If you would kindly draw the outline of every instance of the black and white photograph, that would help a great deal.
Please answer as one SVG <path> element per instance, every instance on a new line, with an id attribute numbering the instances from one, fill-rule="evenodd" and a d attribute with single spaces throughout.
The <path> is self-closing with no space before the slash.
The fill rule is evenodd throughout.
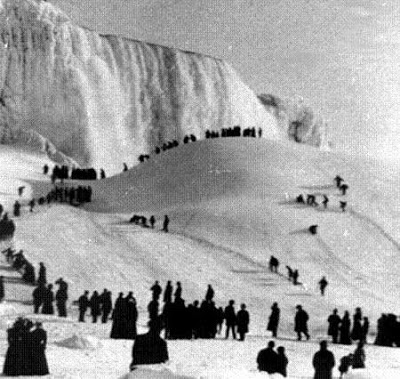
<path id="1" fill-rule="evenodd" d="M 400 2 L 389 0 L 0 0 L 0 377 L 41 377 L 55 379 L 254 379 L 268 378 L 351 379 L 400 379 Z"/>

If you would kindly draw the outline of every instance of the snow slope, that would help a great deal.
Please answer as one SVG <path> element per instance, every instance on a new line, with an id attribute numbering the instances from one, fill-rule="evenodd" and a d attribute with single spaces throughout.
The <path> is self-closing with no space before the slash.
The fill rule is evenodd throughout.
<path id="1" fill-rule="evenodd" d="M 282 310 L 280 334 L 284 340 L 278 342 L 288 348 L 290 377 L 311 377 L 310 358 L 317 347 L 314 341 L 326 337 L 326 317 L 335 306 L 341 312 L 361 306 L 372 323 L 370 342 L 374 337 L 376 320 L 382 311 L 398 313 L 399 214 L 398 203 L 400 175 L 396 168 L 380 166 L 377 162 L 358 159 L 290 143 L 244 138 L 227 138 L 196 142 L 167 151 L 124 173 L 104 180 L 90 183 L 94 190 L 94 202 L 85 209 L 61 205 L 42 206 L 31 213 L 24 209 L 22 218 L 17 220 L 16 246 L 24 249 L 33 262 L 46 262 L 50 281 L 62 276 L 70 283 L 70 300 L 77 298 L 83 290 L 110 288 L 113 292 L 133 290 L 139 305 L 139 329 L 144 330 L 147 319 L 146 304 L 150 300 L 149 287 L 157 278 L 163 285 L 167 279 L 182 281 L 184 298 L 188 301 L 203 298 L 208 282 L 215 288 L 217 305 L 225 305 L 230 298 L 246 303 L 251 315 L 249 340 L 243 344 L 232 341 L 169 341 L 171 361 L 166 367 L 176 374 L 197 377 L 260 377 L 254 366 L 255 354 L 266 342 L 265 326 L 272 301 L 278 301 Z M 44 323 L 52 336 L 48 352 L 55 377 L 63 377 L 62 372 L 76 373 L 70 377 L 116 377 L 123 375 L 129 363 L 131 341 L 108 341 L 108 326 L 81 325 L 71 320 L 64 322 L 51 317 Z M 16 196 L 16 187 L 22 183 L 27 185 L 25 199 L 45 193 L 52 187 L 40 171 L 46 158 L 25 151 L 1 148 L 0 153 L 1 178 L 0 197 L 10 204 Z M 399 375 L 399 350 L 367 347 L 368 365 L 375 374 L 384 368 L 390 368 Z M 100 337 L 103 347 L 85 356 L 76 351 L 66 351 L 53 343 L 79 333 Z M 300 302 L 310 314 L 311 343 L 292 342 L 294 308 Z M 7 301 L 15 302 L 16 312 L 29 312 L 30 288 L 10 278 L 7 288 Z M 171 218 L 170 234 L 160 232 L 160 221 L 153 230 L 126 223 L 132 213 L 156 216 L 158 221 L 167 213 Z M 328 193 L 330 200 L 328 210 L 297 205 L 293 200 L 298 193 Z M 339 212 L 338 203 L 342 198 L 333 185 L 333 176 L 342 175 L 351 188 L 346 198 L 350 207 L 346 213 Z M 302 286 L 293 287 L 285 278 L 285 264 L 299 269 Z M 280 275 L 268 273 L 268 260 L 272 253 L 281 260 Z M 316 282 L 325 274 L 330 282 L 324 299 L 318 294 Z M 338 346 L 333 348 L 337 358 L 351 351 L 352 347 Z M 313 223 L 319 224 L 319 234 L 314 237 L 305 231 Z M 96 369 L 89 371 L 85 364 L 96 361 Z M 65 353 L 68 360 L 59 359 Z"/>

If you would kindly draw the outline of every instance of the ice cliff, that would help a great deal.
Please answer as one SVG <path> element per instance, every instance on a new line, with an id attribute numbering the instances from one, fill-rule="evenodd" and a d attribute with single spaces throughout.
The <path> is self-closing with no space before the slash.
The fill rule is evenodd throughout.
<path id="1" fill-rule="evenodd" d="M 123 162 L 130 164 L 136 163 L 139 154 L 151 152 L 156 146 L 173 139 L 181 140 L 185 134 L 194 134 L 202 139 L 205 129 L 218 129 L 236 125 L 262 127 L 264 138 L 277 139 L 287 138 L 273 115 L 265 109 L 253 92 L 242 82 L 234 70 L 225 61 L 198 54 L 110 35 L 100 35 L 90 30 L 74 25 L 68 17 L 48 2 L 33 0 L 0 0 L 0 138 L 5 144 L 8 135 L 21 135 L 25 132 L 41 136 L 59 152 L 58 157 L 66 156 L 85 166 L 103 167 L 108 171 L 120 171 Z"/>

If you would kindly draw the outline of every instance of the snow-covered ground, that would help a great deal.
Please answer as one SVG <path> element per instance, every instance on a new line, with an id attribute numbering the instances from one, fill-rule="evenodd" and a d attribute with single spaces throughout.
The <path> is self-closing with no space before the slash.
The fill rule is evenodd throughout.
<path id="1" fill-rule="evenodd" d="M 147 320 L 146 306 L 150 298 L 149 288 L 154 281 L 181 280 L 183 287 L 183 296 L 187 302 L 203 298 L 208 282 L 216 289 L 216 304 L 224 307 L 230 298 L 246 303 L 251 316 L 250 332 L 245 342 L 218 340 L 168 341 L 171 362 L 133 373 L 130 377 L 162 377 L 247 378 L 268 377 L 257 372 L 255 361 L 257 352 L 266 345 L 270 337 L 265 329 L 271 303 L 278 300 L 281 310 L 281 323 L 277 345 L 285 345 L 290 362 L 288 370 L 290 378 L 312 377 L 311 359 L 320 339 L 326 338 L 326 319 L 334 307 L 352 312 L 356 306 L 361 306 L 371 322 L 370 343 L 374 340 L 377 319 L 382 311 L 398 313 L 399 263 L 400 241 L 399 216 L 400 174 L 396 168 L 289 143 L 245 138 L 226 138 L 196 142 L 167 151 L 122 174 L 93 183 L 94 201 L 85 208 L 58 204 L 36 207 L 32 214 L 25 207 L 17 224 L 15 247 L 24 249 L 31 262 L 45 262 L 50 282 L 61 276 L 70 283 L 70 300 L 76 299 L 85 290 L 108 288 L 114 292 L 133 290 L 139 306 L 139 330 L 144 331 Z M 0 266 L 0 274 L 6 276 L 6 303 L 0 306 L 0 351 L 3 356 L 7 346 L 5 330 L 16 314 L 42 319 L 50 337 L 47 353 L 52 378 L 119 378 L 128 372 L 132 342 L 108 340 L 110 325 L 78 324 L 75 308 L 69 303 L 70 318 L 62 321 L 56 317 L 32 316 L 29 303 L 32 287 L 23 284 L 4 262 Z M 51 187 L 48 179 L 41 173 L 43 164 L 49 162 L 46 157 L 18 148 L 0 146 L 0 201 L 10 208 L 17 195 L 17 186 L 26 185 L 22 202 L 46 193 Z M 353 378 L 400 378 L 400 350 L 370 346 L 366 348 L 368 372 L 351 374 Z M 310 315 L 311 342 L 296 342 L 292 328 L 296 304 L 302 304 Z M 327 193 L 330 199 L 328 210 L 297 205 L 293 199 L 300 193 Z M 349 185 L 347 213 L 340 212 L 338 205 L 342 197 L 333 184 L 333 177 L 339 173 Z M 146 215 L 155 214 L 158 221 L 155 231 L 127 223 L 133 213 Z M 286 279 L 285 264 L 299 269 L 302 286 L 293 287 Z M 268 273 L 268 261 L 272 253 L 281 261 L 280 275 Z M 325 274 L 329 282 L 325 298 L 319 295 L 316 283 Z M 160 232 L 160 221 L 165 213 L 171 217 L 170 234 Z M 331 346 L 337 359 L 353 350 L 354 346 Z M 315 237 L 304 231 L 312 224 L 319 224 L 319 233 Z"/>

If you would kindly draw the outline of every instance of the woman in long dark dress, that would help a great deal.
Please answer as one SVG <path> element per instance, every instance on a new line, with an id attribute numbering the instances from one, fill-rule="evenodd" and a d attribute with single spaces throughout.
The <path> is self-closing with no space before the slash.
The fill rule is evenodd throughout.
<path id="1" fill-rule="evenodd" d="M 351 323 L 349 313 L 350 312 L 346 311 L 342 319 L 340 329 L 340 341 L 339 339 L 340 344 L 345 344 L 350 345 L 351 343 L 350 333 Z"/>
<path id="2" fill-rule="evenodd" d="M 36 324 L 36 329 L 31 332 L 32 348 L 32 356 L 31 375 L 45 375 L 49 374 L 48 364 L 46 357 L 45 352 L 47 341 L 47 335 L 46 331 L 42 327 L 42 323 L 38 322 Z"/>
<path id="3" fill-rule="evenodd" d="M 132 296 L 132 292 L 130 292 L 125 300 L 126 300 L 126 334 L 125 338 L 128 339 L 135 339 L 137 334 L 136 321 L 137 323 L 138 314 L 136 306 L 136 301 L 134 297 Z"/>
<path id="4" fill-rule="evenodd" d="M 18 333 L 18 325 L 16 321 L 12 327 L 7 330 L 7 336 L 9 345 L 7 351 L 3 368 L 3 374 L 7 376 L 18 376 L 17 367 L 19 366 L 18 357 L 17 343 Z"/>
<path id="5" fill-rule="evenodd" d="M 110 338 L 117 339 L 125 339 L 126 331 L 126 323 L 125 300 L 121 291 L 117 299 L 116 299 L 112 317 L 113 321 Z"/>
<path id="6" fill-rule="evenodd" d="M 54 308 L 53 304 L 54 300 L 54 294 L 52 290 L 53 286 L 52 284 L 49 284 L 44 294 L 42 310 L 42 314 L 46 314 L 50 315 L 54 314 Z"/>

